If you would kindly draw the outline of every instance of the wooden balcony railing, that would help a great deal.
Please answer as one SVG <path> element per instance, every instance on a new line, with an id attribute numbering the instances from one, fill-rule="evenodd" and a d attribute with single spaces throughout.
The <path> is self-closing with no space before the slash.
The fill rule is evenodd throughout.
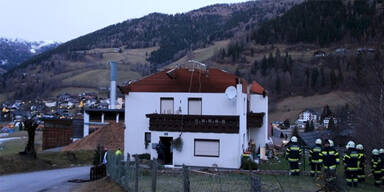
<path id="1" fill-rule="evenodd" d="M 263 118 L 265 114 L 266 113 L 255 113 L 249 112 L 247 115 L 247 127 L 250 128 L 260 128 L 263 124 Z"/>
<path id="2" fill-rule="evenodd" d="M 147 114 L 146 116 L 150 119 L 149 124 L 149 129 L 152 131 L 182 132 L 192 132 L 215 133 L 239 133 L 239 116 L 229 116 L 207 115 L 187 115 L 165 114 Z"/>

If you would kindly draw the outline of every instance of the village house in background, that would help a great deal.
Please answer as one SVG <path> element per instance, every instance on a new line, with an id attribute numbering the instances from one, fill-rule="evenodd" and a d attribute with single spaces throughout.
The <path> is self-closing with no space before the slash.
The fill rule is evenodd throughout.
<path id="1" fill-rule="evenodd" d="M 125 158 L 138 154 L 150 154 L 152 160 L 156 158 L 165 165 L 176 166 L 182 165 L 211 167 L 240 168 L 241 162 L 241 155 L 250 148 L 249 143 L 256 146 L 255 151 L 259 148 L 263 149 L 268 140 L 268 97 L 263 87 L 254 81 L 249 87 L 246 81 L 236 76 L 218 69 L 197 69 L 176 68 L 169 70 L 159 72 L 120 88 L 125 95 L 125 137 L 124 142 Z"/>

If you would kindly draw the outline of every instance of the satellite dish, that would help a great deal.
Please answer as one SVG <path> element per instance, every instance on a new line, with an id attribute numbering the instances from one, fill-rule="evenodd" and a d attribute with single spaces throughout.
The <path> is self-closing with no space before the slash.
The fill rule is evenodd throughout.
<path id="1" fill-rule="evenodd" d="M 226 95 L 228 99 L 234 99 L 236 97 L 237 93 L 237 91 L 235 87 L 234 86 L 231 86 L 227 87 L 225 91 L 225 95 Z"/>

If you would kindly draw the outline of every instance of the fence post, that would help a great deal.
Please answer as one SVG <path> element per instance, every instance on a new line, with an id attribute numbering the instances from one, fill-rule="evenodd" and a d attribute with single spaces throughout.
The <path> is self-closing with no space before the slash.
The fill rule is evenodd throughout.
<path id="1" fill-rule="evenodd" d="M 139 160 L 137 154 L 135 157 L 135 192 L 138 192 L 138 187 L 139 171 Z"/>
<path id="2" fill-rule="evenodd" d="M 152 162 L 152 192 L 156 192 L 157 178 L 157 161 L 155 158 Z"/>
<path id="3" fill-rule="evenodd" d="M 249 191 L 254 192 L 261 192 L 261 181 L 259 177 L 253 174 L 250 175 L 251 185 L 251 190 Z"/>
<path id="4" fill-rule="evenodd" d="M 190 185 L 189 176 L 189 172 L 188 167 L 183 164 L 183 174 L 184 192 L 190 192 Z"/>

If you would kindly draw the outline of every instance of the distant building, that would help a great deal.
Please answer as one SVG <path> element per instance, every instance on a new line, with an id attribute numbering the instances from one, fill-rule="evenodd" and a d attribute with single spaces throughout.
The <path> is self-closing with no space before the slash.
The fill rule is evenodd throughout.
<path id="1" fill-rule="evenodd" d="M 304 124 L 308 121 L 313 121 L 315 124 L 319 119 L 319 114 L 316 112 L 310 109 L 307 109 L 305 110 L 300 113 L 299 112 L 298 118 L 296 122 L 298 124 Z"/>
<path id="2" fill-rule="evenodd" d="M 84 111 L 84 124 L 83 128 L 84 136 L 86 136 L 92 132 L 96 129 L 109 124 L 110 121 L 118 123 L 120 122 L 124 122 L 125 115 L 124 114 L 124 109 L 107 109 L 85 108 Z"/>
<path id="3" fill-rule="evenodd" d="M 314 54 L 315 57 L 322 57 L 326 56 L 326 52 L 325 52 L 321 50 L 317 50 L 319 51 L 315 51 Z"/>
<path id="4" fill-rule="evenodd" d="M 324 118 L 323 122 L 322 122 L 324 127 L 327 128 L 328 128 L 331 117 L 328 117 Z M 333 118 L 334 124 L 337 125 L 337 119 L 335 118 Z"/>

